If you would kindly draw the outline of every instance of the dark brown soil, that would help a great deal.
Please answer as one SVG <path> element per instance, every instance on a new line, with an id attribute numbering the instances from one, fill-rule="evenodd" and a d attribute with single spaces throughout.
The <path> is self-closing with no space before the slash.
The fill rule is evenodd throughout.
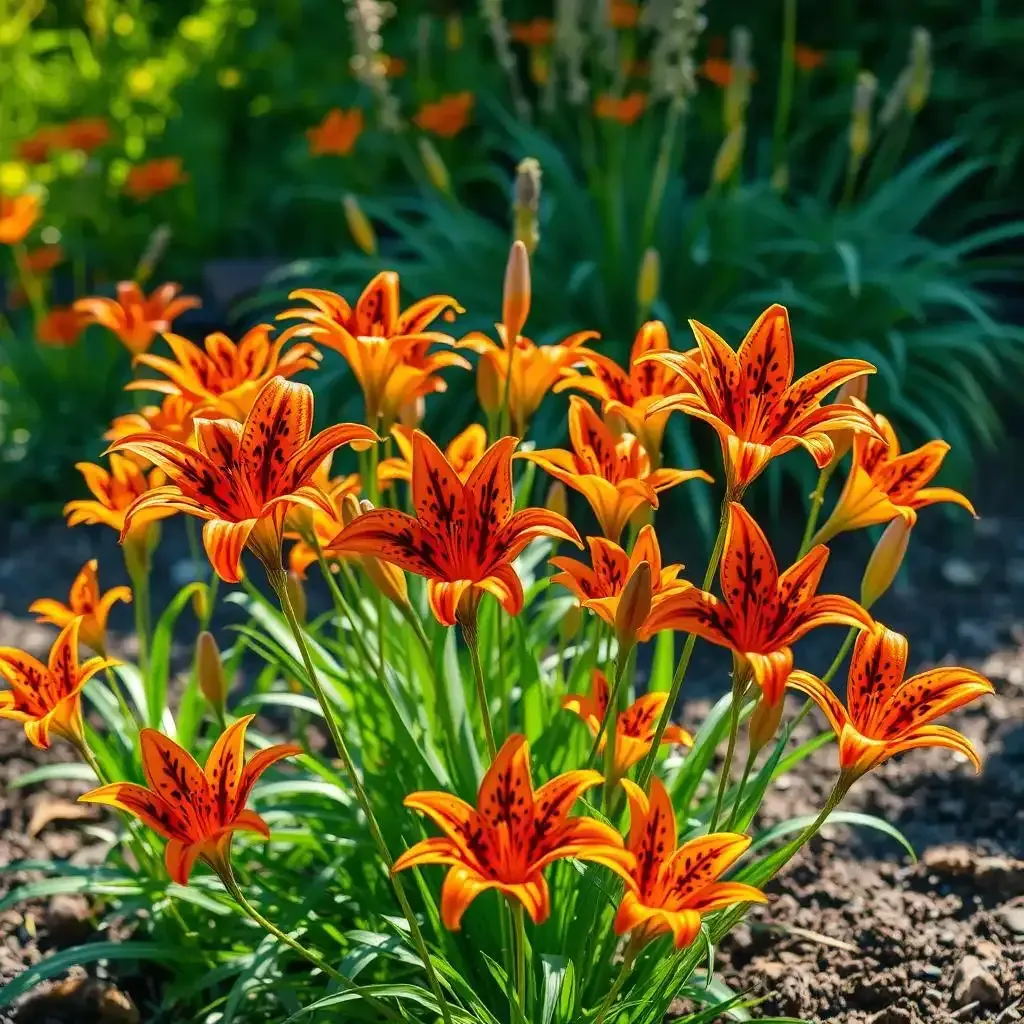
<path id="1" fill-rule="evenodd" d="M 980 777 L 944 751 L 914 751 L 861 781 L 845 806 L 881 816 L 905 833 L 921 858 L 913 865 L 895 842 L 875 831 L 830 826 L 771 888 L 772 901 L 725 941 L 717 961 L 729 985 L 766 996 L 756 1013 L 846 1024 L 1009 1024 L 1024 1020 L 1024 532 L 1011 447 L 996 472 L 983 475 L 980 522 L 947 521 L 940 510 L 926 510 L 913 539 L 906 578 L 875 610 L 879 618 L 910 636 L 913 671 L 944 662 L 976 666 L 994 679 L 998 694 L 952 720 L 978 745 L 987 767 Z M 23 610 L 34 596 L 62 596 L 73 574 L 90 555 L 99 555 L 103 586 L 122 582 L 112 531 L 70 530 L 51 524 L 10 527 L 0 538 L 0 642 L 44 651 L 53 631 L 35 626 Z M 102 848 L 83 828 L 87 821 L 62 819 L 77 791 L 72 785 L 9 789 L 7 784 L 35 764 L 69 756 L 58 746 L 44 756 L 26 746 L 16 726 L 0 721 L 0 898 L 27 878 L 3 873 L 4 865 L 27 858 L 67 857 L 82 864 L 101 856 Z M 92 930 L 87 905 L 65 898 L 0 911 L 0 985 L 55 948 L 72 945 Z M 18 1021 L 108 1024 L 141 1019 L 107 978 L 73 983 L 23 1007 Z M 835 777 L 835 750 L 828 746 L 777 785 L 763 808 L 759 826 L 818 811 Z M 700 644 L 682 715 L 687 724 L 698 724 L 709 696 L 720 692 L 726 663 Z M 837 590 L 854 594 L 868 548 L 863 537 L 838 541 L 826 581 Z M 171 526 L 156 570 L 157 588 L 169 595 L 183 580 L 184 539 Z M 842 638 L 838 630 L 822 630 L 798 650 L 799 663 L 822 671 Z M 130 634 L 131 612 L 119 608 L 113 633 Z M 814 715 L 802 735 L 821 725 Z"/>

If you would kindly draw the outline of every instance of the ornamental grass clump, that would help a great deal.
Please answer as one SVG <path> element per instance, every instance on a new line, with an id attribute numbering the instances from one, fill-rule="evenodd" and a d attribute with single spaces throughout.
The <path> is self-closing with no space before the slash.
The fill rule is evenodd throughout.
<path id="1" fill-rule="evenodd" d="M 989 681 L 969 668 L 943 667 L 908 676 L 908 639 L 868 610 L 894 580 L 916 521 L 936 500 L 972 507 L 959 493 L 927 486 L 947 448 L 939 441 L 902 454 L 894 430 L 851 385 L 875 371 L 864 359 L 840 358 L 794 380 L 794 341 L 786 308 L 770 305 L 737 347 L 694 321 L 695 349 L 654 321 L 640 327 L 627 368 L 601 354 L 602 339 L 538 348 L 522 337 L 531 302 L 528 247 L 514 243 L 498 339 L 457 337 L 455 298 L 435 295 L 401 309 L 398 276 L 383 272 L 355 299 L 303 289 L 277 342 L 266 327 L 239 342 L 213 335 L 203 350 L 167 333 L 170 357 L 146 352 L 137 361 L 162 377 L 134 382 L 174 398 L 117 421 L 103 462 L 82 467 L 95 499 L 68 504 L 69 525 L 90 521 L 117 529 L 134 586 L 101 592 L 95 559 L 73 581 L 67 606 L 50 597 L 32 608 L 61 629 L 46 665 L 16 648 L 0 648 L 0 716 L 18 720 L 37 747 L 66 740 L 84 761 L 29 775 L 21 784 L 62 776 L 89 782 L 83 801 L 117 809 L 103 866 L 69 873 L 61 865 L 8 900 L 73 889 L 96 898 L 98 919 L 135 922 L 125 943 L 88 944 L 41 963 L 0 990 L 0 1006 L 79 959 L 151 959 L 165 966 L 164 1006 L 183 1020 L 323 1019 L 498 1024 L 656 1024 L 681 995 L 695 1024 L 756 1003 L 714 978 L 714 948 L 754 904 L 771 904 L 769 882 L 827 821 L 849 821 L 839 805 L 859 777 L 912 748 L 940 745 L 980 769 L 978 752 L 942 716 L 992 692 Z M 745 503 L 772 460 L 809 457 L 822 475 L 798 554 L 781 557 Z M 834 737 L 838 761 L 832 793 L 818 815 L 758 832 L 758 810 L 774 781 Z M 153 625 L 147 594 L 159 520 L 200 519 L 209 578 L 183 587 Z M 667 563 L 681 524 L 660 521 L 657 495 L 668 487 L 704 487 L 721 499 L 718 536 L 706 565 Z M 365 398 L 365 422 L 314 426 L 313 391 L 281 373 L 314 372 L 344 359 Z M 831 542 L 843 532 L 891 522 L 867 568 L 861 601 L 821 585 Z M 418 428 L 422 411 L 446 385 L 469 388 L 470 350 L 493 405 L 438 440 Z M 678 702 L 697 641 L 729 650 L 733 669 L 703 720 Z M 706 469 L 674 467 L 659 441 L 676 413 L 708 422 L 721 442 L 721 459 Z M 528 434 L 535 383 L 567 398 L 571 450 L 536 448 Z M 108 657 L 107 616 L 118 601 L 136 609 L 140 657 L 135 665 Z M 829 626 L 845 630 L 834 665 L 821 677 L 801 665 L 796 640 Z M 190 604 L 198 620 L 196 655 L 183 686 L 171 685 L 170 638 Z M 818 706 L 826 731 L 796 746 L 792 730 Z M 223 655 L 211 631 L 217 607 L 236 613 Z M 829 479 L 839 471 L 848 481 L 819 529 Z M 852 645 L 845 701 L 830 685 Z M 331 606 L 318 614 L 309 593 L 322 584 Z M 888 823 L 859 814 L 857 819 L 906 842 Z M 565 486 L 585 497 L 571 510 Z M 530 377 L 536 359 L 552 372 Z"/>

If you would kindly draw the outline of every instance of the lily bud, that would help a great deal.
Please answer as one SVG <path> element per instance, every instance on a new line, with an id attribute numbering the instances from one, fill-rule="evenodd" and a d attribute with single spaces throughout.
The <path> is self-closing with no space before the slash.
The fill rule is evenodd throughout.
<path id="1" fill-rule="evenodd" d="M 851 404 L 851 399 L 856 399 L 862 402 L 866 402 L 869 376 L 862 375 L 844 383 L 838 391 L 835 400 L 835 404 Z M 835 453 L 830 464 L 833 468 L 842 460 L 852 447 L 854 433 L 850 430 L 842 430 L 831 434 Z"/>
<path id="2" fill-rule="evenodd" d="M 643 625 L 650 613 L 653 593 L 651 567 L 647 561 L 642 561 L 637 564 L 626 583 L 618 602 L 615 617 L 615 631 L 620 644 L 624 647 L 630 647 L 636 642 L 636 634 Z"/>
<path id="3" fill-rule="evenodd" d="M 228 690 L 228 685 L 220 653 L 214 637 L 209 631 L 202 631 L 197 638 L 196 659 L 198 682 L 201 691 L 208 702 L 218 715 L 223 715 L 225 709 Z"/>
<path id="4" fill-rule="evenodd" d="M 712 177 L 713 183 L 719 185 L 726 183 L 733 175 L 741 159 L 745 142 L 745 125 L 741 123 L 732 128 L 723 140 L 716 155 L 713 166 Z"/>
<path id="5" fill-rule="evenodd" d="M 907 110 L 912 114 L 918 113 L 923 107 L 930 93 L 932 77 L 931 46 L 931 35 L 926 28 L 918 26 L 913 30 L 910 53 L 910 76 L 906 99 Z"/>
<path id="6" fill-rule="evenodd" d="M 541 190 L 541 166 L 535 158 L 527 157 L 519 163 L 514 184 L 513 203 L 514 237 L 524 244 L 529 254 L 534 252 L 539 242 L 538 214 Z"/>
<path id="7" fill-rule="evenodd" d="M 286 581 L 286 589 L 288 597 L 297 619 L 300 623 L 304 624 L 307 618 L 308 604 L 304 588 L 301 579 L 293 572 L 289 572 Z"/>
<path id="8" fill-rule="evenodd" d="M 481 407 L 488 416 L 493 416 L 501 410 L 504 391 L 504 383 L 492 359 L 486 355 L 482 355 L 479 361 L 477 371 L 477 396 Z"/>
<path id="9" fill-rule="evenodd" d="M 209 603 L 209 590 L 206 584 L 199 584 L 193 592 L 191 600 L 193 611 L 196 618 L 201 622 L 206 622 L 208 618 L 210 610 Z"/>
<path id="10" fill-rule="evenodd" d="M 637 297 L 641 320 L 645 320 L 648 312 L 651 308 L 659 293 L 660 285 L 660 258 L 657 249 L 650 246 L 645 252 L 642 259 L 638 278 Z"/>
<path id="11" fill-rule="evenodd" d="M 420 395 L 400 407 L 398 411 L 398 422 L 404 426 L 413 429 L 419 427 L 425 415 L 425 400 L 424 396 Z"/>
<path id="12" fill-rule="evenodd" d="M 760 750 L 774 739 L 781 721 L 784 705 L 784 700 L 780 698 L 774 705 L 769 702 L 765 695 L 761 694 L 751 717 L 749 738 L 751 757 L 755 756 Z"/>
<path id="13" fill-rule="evenodd" d="M 350 193 L 343 198 L 343 206 L 347 224 L 353 239 L 361 250 L 368 255 L 375 255 L 377 251 L 377 239 L 372 225 L 355 196 Z"/>
<path id="14" fill-rule="evenodd" d="M 441 155 L 431 141 L 426 136 L 420 135 L 417 141 L 421 159 L 429 179 L 435 188 L 445 195 L 451 196 L 451 182 L 450 175 Z"/>
<path id="15" fill-rule="evenodd" d="M 350 493 L 345 495 L 342 500 L 340 510 L 341 519 L 344 526 L 348 526 L 360 513 L 359 502 L 355 495 Z"/>
<path id="16" fill-rule="evenodd" d="M 506 332 L 507 345 L 511 347 L 520 335 L 529 313 L 531 298 L 531 289 L 529 256 L 526 246 L 521 240 L 517 239 L 512 244 L 505 272 L 502 308 L 502 319 Z"/>
<path id="17" fill-rule="evenodd" d="M 448 15 L 445 25 L 445 36 L 446 48 L 450 51 L 455 51 L 461 49 L 464 38 L 462 17 L 456 13 Z"/>
<path id="18" fill-rule="evenodd" d="M 914 520 L 908 516 L 900 515 L 891 521 L 878 541 L 866 567 L 861 586 L 861 603 L 864 608 L 869 608 L 888 591 L 895 579 L 906 553 Z"/>
<path id="19" fill-rule="evenodd" d="M 561 619 L 559 623 L 559 637 L 562 645 L 566 645 L 575 637 L 579 630 L 582 623 L 582 608 L 578 603 L 574 603 Z"/>
<path id="20" fill-rule="evenodd" d="M 399 568 L 391 563 L 383 561 L 373 556 L 363 556 L 360 560 L 362 567 L 373 584 L 383 595 L 389 601 L 399 607 L 409 606 L 408 589 L 405 573 Z"/>
<path id="21" fill-rule="evenodd" d="M 871 72 L 861 71 L 858 76 L 854 96 L 851 118 L 849 142 L 851 157 L 858 167 L 870 144 L 871 138 L 871 117 L 872 107 L 877 87 L 877 79 Z"/>
<path id="22" fill-rule="evenodd" d="M 560 481 L 554 481 L 550 486 L 548 490 L 545 502 L 545 507 L 549 510 L 565 518 L 568 516 L 568 504 L 567 491 L 565 485 Z"/>

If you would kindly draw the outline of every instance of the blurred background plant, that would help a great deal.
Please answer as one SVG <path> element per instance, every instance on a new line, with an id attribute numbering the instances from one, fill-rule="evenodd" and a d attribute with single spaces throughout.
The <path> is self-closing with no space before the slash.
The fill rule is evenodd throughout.
<path id="1" fill-rule="evenodd" d="M 0 189 L 8 199 L 38 194 L 42 212 L 22 244 L 39 288 L 26 289 L 15 246 L 0 250 L 6 280 L 0 445 L 5 471 L 0 498 L 44 506 L 62 492 L 85 438 L 100 436 L 130 359 L 112 335 L 94 326 L 81 337 L 42 328 L 51 309 L 132 276 L 154 233 L 168 224 L 173 239 L 144 269 L 205 296 L 205 311 L 175 328 L 193 334 L 217 325 L 232 333 L 275 316 L 296 284 L 332 287 L 351 297 L 382 267 L 398 269 L 408 296 L 451 291 L 468 310 L 459 327 L 490 329 L 511 234 L 534 250 L 534 304 L 528 334 L 552 342 L 585 327 L 602 332 L 601 350 L 622 358 L 643 318 L 664 319 L 676 347 L 689 348 L 687 317 L 706 322 L 732 341 L 770 300 L 791 306 L 801 365 L 849 354 L 871 359 L 880 368 L 870 398 L 911 440 L 944 435 L 966 471 L 972 448 L 998 433 L 1000 396 L 1020 382 L 1024 345 L 1012 305 L 1022 228 L 1011 190 L 1024 136 L 1013 62 L 1024 18 L 994 0 L 972 9 L 944 0 L 888 5 L 730 2 L 704 6 L 701 0 L 482 0 L 472 3 L 348 1 L 207 0 L 173 8 L 141 0 L 90 0 L 84 5 L 7 0 L 0 30 Z M 212 269 L 227 260 L 260 261 L 238 279 L 263 285 L 236 300 L 210 301 Z M 429 423 L 444 439 L 467 421 L 472 396 L 454 388 L 428 409 Z M 339 361 L 317 380 L 333 416 L 347 415 L 357 390 Z M 708 437 L 673 418 L 669 453 L 685 466 Z M 534 428 L 553 445 L 564 431 L 564 400 L 543 408 Z M 785 460 L 784 472 L 810 472 L 799 460 Z M 769 492 L 782 499 L 786 481 L 777 475 Z"/>

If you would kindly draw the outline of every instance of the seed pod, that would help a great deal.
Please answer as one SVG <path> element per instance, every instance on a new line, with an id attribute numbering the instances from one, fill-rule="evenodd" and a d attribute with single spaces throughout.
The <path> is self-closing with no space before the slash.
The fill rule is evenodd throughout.
<path id="1" fill-rule="evenodd" d="M 343 206 L 348 227 L 353 239 L 361 250 L 368 255 L 375 255 L 377 251 L 377 239 L 372 225 L 355 196 L 350 193 L 344 197 Z"/>
<path id="2" fill-rule="evenodd" d="M 225 708 L 228 689 L 227 681 L 220 653 L 213 635 L 207 631 L 202 631 L 197 638 L 196 657 L 197 672 L 199 687 L 205 698 L 218 715 L 223 715 Z"/>
<path id="3" fill-rule="evenodd" d="M 861 603 L 864 608 L 869 608 L 888 591 L 894 581 L 904 558 L 908 546 L 914 519 L 908 516 L 900 515 L 891 521 L 878 541 L 866 567 L 861 586 Z"/>
<path id="4" fill-rule="evenodd" d="M 637 564 L 623 588 L 617 607 L 615 617 L 615 629 L 620 645 L 631 648 L 636 641 L 636 634 L 643 625 L 650 613 L 652 601 L 652 574 L 650 564 L 646 561 L 642 561 Z"/>
<path id="5" fill-rule="evenodd" d="M 520 335 L 529 313 L 531 300 L 531 287 L 529 254 L 525 244 L 517 238 L 512 244 L 505 272 L 502 308 L 502 320 L 506 331 L 507 343 L 510 347 Z"/>

